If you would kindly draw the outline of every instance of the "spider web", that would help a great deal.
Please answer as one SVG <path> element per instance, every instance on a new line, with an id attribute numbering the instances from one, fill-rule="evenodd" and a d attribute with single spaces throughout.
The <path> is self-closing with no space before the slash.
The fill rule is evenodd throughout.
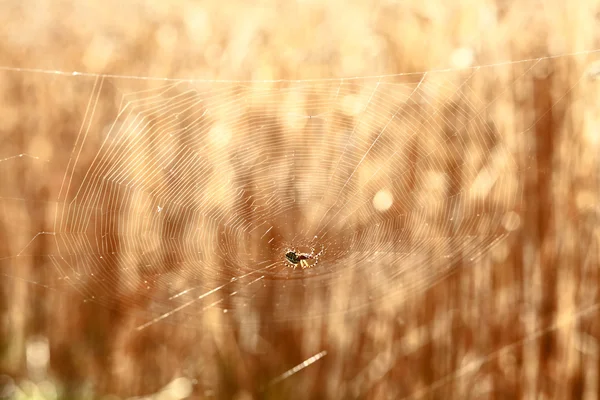
<path id="1" fill-rule="evenodd" d="M 525 90 L 540 59 L 482 67 L 385 76 L 299 81 L 209 81 L 131 77 L 9 69 L 3 73 L 36 75 L 55 102 L 56 113 L 72 110 L 63 131 L 51 132 L 42 144 L 17 146 L 0 161 L 3 176 L 12 182 L 18 169 L 36 172 L 47 199 L 40 201 L 39 191 L 23 194 L 16 185 L 3 185 L 0 195 L 7 224 L 14 229 L 17 251 L 3 256 L 4 276 L 24 279 L 57 291 L 76 289 L 86 300 L 113 306 L 116 301 L 142 313 L 149 321 L 137 329 L 164 322 L 193 324 L 202 319 L 217 323 L 233 318 L 243 323 L 255 323 L 251 310 L 261 309 L 260 319 L 276 321 L 293 320 L 354 311 L 382 304 L 397 304 L 440 281 L 459 268 L 467 268 L 518 227 L 523 171 L 517 159 L 523 149 L 512 139 L 528 131 L 535 120 L 522 124 L 499 121 L 495 117 L 517 90 Z M 322 256 L 307 269 L 293 268 L 284 257 L 289 248 L 305 252 L 324 250 Z M 22 226 L 23 207 L 44 210 L 52 224 L 43 228 Z M 33 279 L 24 272 L 33 259 L 41 263 Z M 89 98 L 84 108 L 65 103 L 79 95 Z"/>

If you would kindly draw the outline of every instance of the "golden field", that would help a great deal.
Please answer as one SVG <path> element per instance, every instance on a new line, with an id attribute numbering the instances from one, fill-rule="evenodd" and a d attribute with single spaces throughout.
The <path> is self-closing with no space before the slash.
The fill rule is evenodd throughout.
<path id="1" fill-rule="evenodd" d="M 13 1 L 2 5 L 0 141 L 0 398 L 17 399 L 231 398 L 236 399 L 596 399 L 600 397 L 599 306 L 598 150 L 600 146 L 599 2 L 459 1 L 201 2 L 183 1 L 87 2 Z M 290 263 L 290 252 L 307 263 Z"/>

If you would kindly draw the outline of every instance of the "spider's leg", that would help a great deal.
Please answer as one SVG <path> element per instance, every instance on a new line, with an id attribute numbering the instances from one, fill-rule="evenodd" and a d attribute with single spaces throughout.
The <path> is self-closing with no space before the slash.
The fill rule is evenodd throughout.
<path id="1" fill-rule="evenodd" d="M 302 260 L 301 259 L 300 264 L 303 270 L 304 269 L 308 267 L 308 264 L 306 260 Z"/>

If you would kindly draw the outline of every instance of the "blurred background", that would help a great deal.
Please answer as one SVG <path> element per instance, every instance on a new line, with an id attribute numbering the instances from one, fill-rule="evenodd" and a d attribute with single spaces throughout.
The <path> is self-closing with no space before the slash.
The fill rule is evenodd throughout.
<path id="1" fill-rule="evenodd" d="M 0 61 L 0 398 L 15 399 L 315 399 L 534 399 L 596 399 L 600 397 L 599 241 L 598 212 L 600 124 L 599 1 L 315 1 L 209 2 L 23 1 L 2 3 Z M 288 249 L 321 255 L 296 268 L 284 259 Z"/>

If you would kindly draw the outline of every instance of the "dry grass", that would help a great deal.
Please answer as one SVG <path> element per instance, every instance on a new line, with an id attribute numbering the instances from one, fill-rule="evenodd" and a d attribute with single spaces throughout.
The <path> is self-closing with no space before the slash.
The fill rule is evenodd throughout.
<path id="1" fill-rule="evenodd" d="M 595 66 L 600 5 L 596 2 L 392 1 L 268 2 L 118 2 L 15 2 L 3 5 L 0 81 L 0 275 L 0 396 L 11 398 L 233 398 L 238 399 L 383 398 L 516 398 L 595 399 L 600 398 L 598 172 L 600 80 Z M 308 249 L 315 233 L 326 252 L 313 269 L 291 271 L 281 258 L 291 239 Z M 382 190 L 393 195 L 389 210 Z"/>

